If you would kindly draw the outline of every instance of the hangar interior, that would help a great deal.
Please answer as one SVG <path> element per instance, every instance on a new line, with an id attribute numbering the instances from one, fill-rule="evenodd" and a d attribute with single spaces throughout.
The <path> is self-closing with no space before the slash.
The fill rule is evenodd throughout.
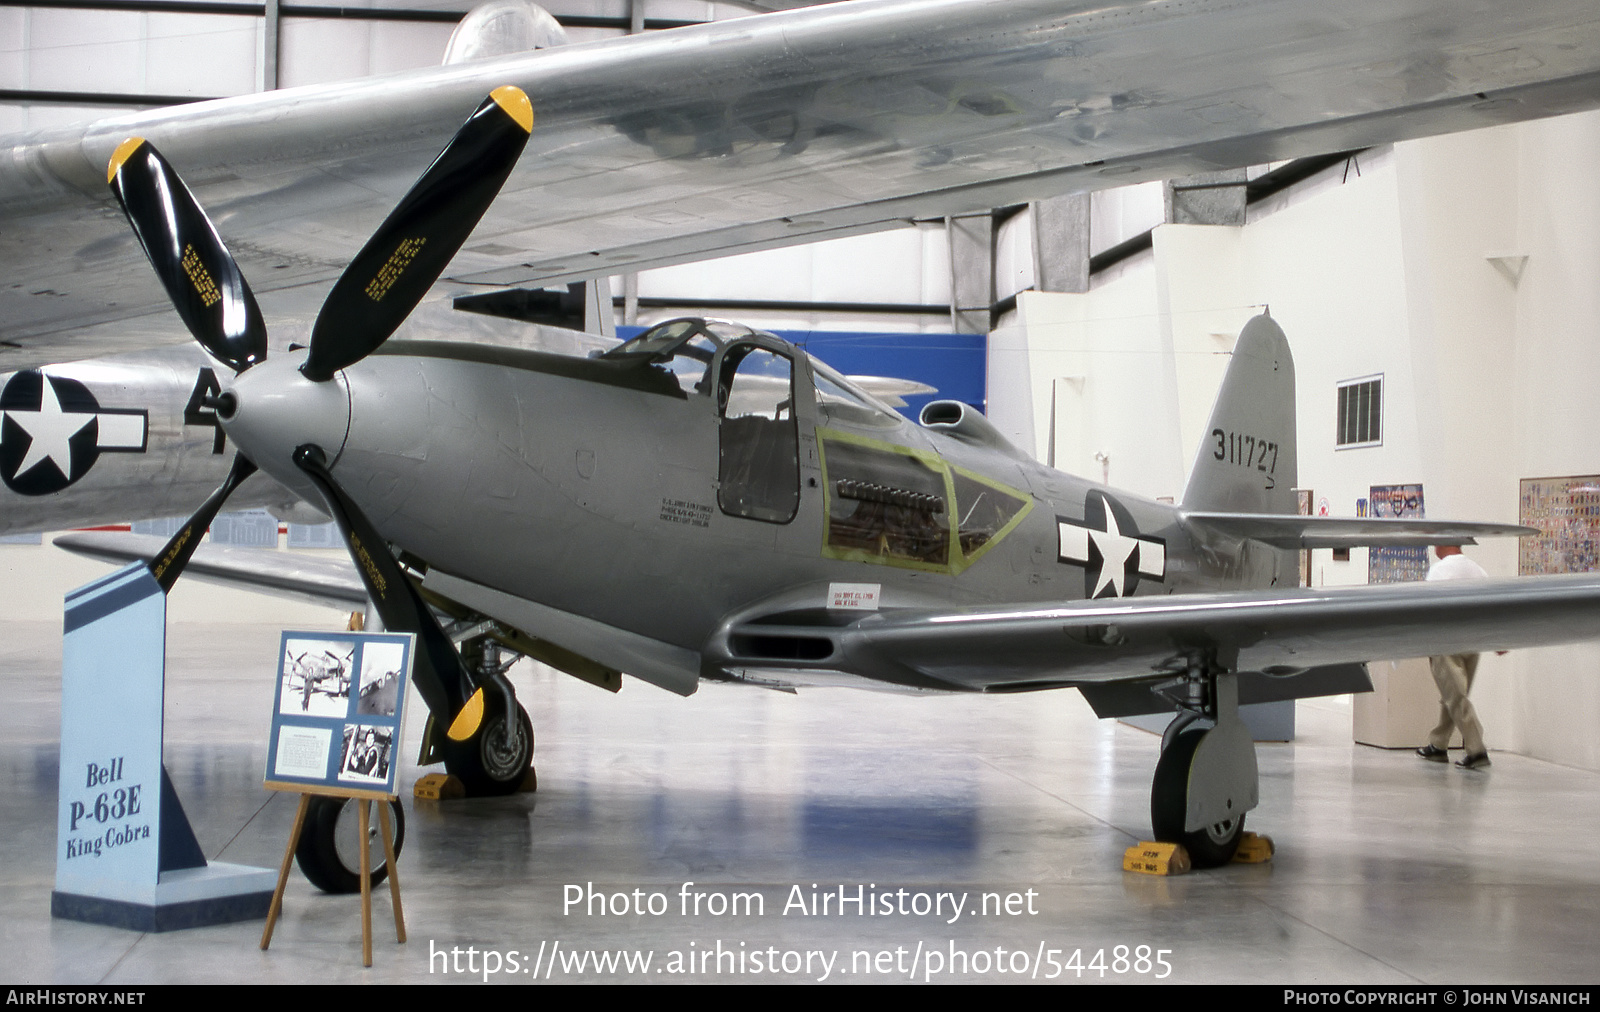
<path id="1" fill-rule="evenodd" d="M 437 947 L 532 951 L 547 940 L 584 948 L 709 946 L 876 952 L 921 944 L 1090 953 L 1122 944 L 1172 950 L 1173 981 L 1551 982 L 1592 980 L 1587 940 L 1600 916 L 1600 874 L 1578 849 L 1600 825 L 1600 645 L 1552 647 L 1484 657 L 1473 696 L 1494 753 L 1491 771 L 1466 772 L 1351 743 L 1349 699 L 1301 701 L 1295 742 L 1261 747 L 1262 806 L 1251 825 L 1278 840 L 1277 860 L 1161 881 L 1122 874 L 1120 852 L 1149 829 L 1146 792 L 1158 739 L 1129 725 L 1097 721 L 1076 693 L 919 699 L 826 689 L 793 695 L 712 685 L 686 701 L 633 681 L 615 698 L 525 661 L 513 672 L 538 734 L 539 792 L 498 801 L 408 806 L 408 842 L 401 863 L 412 941 L 397 949 L 379 932 L 375 967 L 360 970 L 354 905 L 294 878 L 273 950 L 258 953 L 250 924 L 148 936 L 51 919 L 61 596 L 106 570 L 53 549 L 43 544 L 0 544 L 0 671 L 6 874 L 0 878 L 0 932 L 21 981 L 36 983 L 438 981 Z M 1040 461 L 1154 498 L 1180 496 L 1239 327 L 1265 307 L 1290 336 L 1298 376 L 1299 485 L 1346 517 L 1375 485 L 1422 483 L 1429 517 L 1518 522 L 1521 479 L 1594 473 L 1600 367 L 1599 112 L 1341 153 L 1282 186 L 1255 186 L 1286 167 L 1264 164 L 1227 178 L 1225 205 L 1184 206 L 1184 181 L 1142 184 L 830 241 L 595 280 L 610 310 L 600 330 L 704 313 L 771 329 L 928 335 L 987 334 L 986 411 L 998 427 Z M 172 102 L 359 77 L 439 63 L 464 2 L 387 2 L 308 14 L 178 13 L 174 4 L 0 6 L 0 135 Z M 293 808 L 258 787 L 277 630 L 341 627 L 342 612 L 182 581 L 170 597 L 168 765 L 208 856 L 275 868 Z M 862 882 L 936 892 L 1039 892 L 1040 914 L 946 922 L 912 916 L 862 922 L 780 915 L 792 887 Z M 686 882 L 764 894 L 765 917 L 575 915 L 562 907 L 567 885 L 677 893 Z M 576 42 L 796 4 L 577 0 L 546 4 Z M 1341 386 L 1381 380 L 1381 431 L 1343 448 L 1336 430 Z M 1314 585 L 1366 583 L 1366 550 L 1315 551 Z M 1518 574 L 1518 544 L 1506 538 L 1467 549 L 1494 577 Z M 649 979 L 730 979 L 714 971 Z"/>

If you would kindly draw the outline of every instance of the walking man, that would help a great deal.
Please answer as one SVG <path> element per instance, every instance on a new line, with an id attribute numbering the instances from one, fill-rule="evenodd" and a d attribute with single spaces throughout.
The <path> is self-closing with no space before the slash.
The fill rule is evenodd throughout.
<path id="1" fill-rule="evenodd" d="M 1483 769 L 1491 764 L 1483 739 L 1482 727 L 1468 698 L 1479 660 L 1478 653 L 1431 656 L 1430 667 L 1441 698 L 1440 721 L 1429 735 L 1429 743 L 1416 751 L 1418 755 L 1431 761 L 1444 762 L 1448 759 L 1447 749 L 1453 731 L 1460 730 L 1466 755 L 1455 764 L 1462 769 Z M 1459 546 L 1441 545 L 1435 548 L 1438 560 L 1429 568 L 1427 581 L 1458 579 L 1486 580 L 1489 576 L 1483 568 L 1463 554 Z"/>

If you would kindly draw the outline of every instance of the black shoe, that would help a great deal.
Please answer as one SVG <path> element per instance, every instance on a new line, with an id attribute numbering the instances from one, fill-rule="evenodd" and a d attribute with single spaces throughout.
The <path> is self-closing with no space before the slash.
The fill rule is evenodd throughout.
<path id="1" fill-rule="evenodd" d="M 1448 754 L 1447 750 L 1438 748 L 1429 744 L 1416 749 L 1416 754 L 1421 757 L 1430 761 L 1444 763 L 1448 758 Z"/>
<path id="2" fill-rule="evenodd" d="M 1461 769 L 1481 769 L 1492 765 L 1488 753 L 1484 752 L 1473 755 L 1468 755 L 1454 764 Z"/>

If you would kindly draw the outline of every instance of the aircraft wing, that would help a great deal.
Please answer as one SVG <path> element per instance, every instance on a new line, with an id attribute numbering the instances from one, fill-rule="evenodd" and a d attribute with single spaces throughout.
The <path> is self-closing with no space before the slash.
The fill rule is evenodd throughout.
<path id="1" fill-rule="evenodd" d="M 314 555 L 206 543 L 201 544 L 185 570 L 185 576 L 230 586 L 238 586 L 279 596 L 349 610 L 362 610 L 368 606 L 367 593 L 345 551 Z M 83 531 L 59 535 L 53 544 L 76 554 L 116 565 L 149 561 L 159 554 L 167 539 L 155 536 L 109 531 Z"/>
<path id="2" fill-rule="evenodd" d="M 1051 605 L 883 611 L 836 629 L 804 628 L 803 635 L 831 639 L 839 666 L 894 683 L 992 691 L 1133 681 L 1182 670 L 1189 651 L 1212 651 L 1236 670 L 1286 674 L 1355 662 L 1531 647 L 1600 639 L 1600 573 L 1498 581 L 1451 581 L 1331 588 L 1305 588 L 1111 599 Z M 734 629 L 734 642 L 758 642 L 775 653 L 772 638 L 791 634 L 773 625 Z"/>
<path id="3" fill-rule="evenodd" d="M 1099 187 L 1322 153 L 1584 109 L 1600 104 L 1600 9 L 1590 0 L 1110 0 L 858 0 L 417 71 L 179 106 L 0 138 L 0 368 L 18 368 L 184 338 L 104 183 L 111 150 L 130 134 L 148 137 L 183 174 L 214 218 L 268 311 L 329 284 L 468 113 L 496 86 L 516 83 L 532 97 L 537 123 L 527 151 L 496 204 L 446 273 L 442 295 L 516 285 L 535 286 L 879 229 Z"/>
<path id="4" fill-rule="evenodd" d="M 711 638 L 704 660 L 744 680 L 774 686 L 842 684 L 925 690 L 1004 692 L 1063 687 L 1080 688 L 1104 717 L 1167 709 L 1147 687 L 1181 670 L 1191 651 L 1213 652 L 1242 672 L 1241 700 L 1251 702 L 1369 689 L 1362 662 L 1440 654 L 1524 648 L 1600 639 L 1600 573 L 1499 581 L 1458 581 L 1154 596 L 1051 604 L 883 610 L 849 622 L 804 623 L 790 618 L 733 622 Z M 616 671 L 625 671 L 681 694 L 693 693 L 699 662 L 695 655 L 434 572 L 425 586 L 540 639 L 518 648 L 614 690 Z M 365 608 L 367 598 L 353 566 L 342 553 L 314 556 L 206 544 L 200 545 L 186 575 L 344 608 Z M 114 532 L 79 532 L 57 537 L 57 546 L 110 563 L 146 561 L 162 548 L 162 539 Z M 559 656 L 547 657 L 549 643 L 559 644 Z"/>
<path id="5" fill-rule="evenodd" d="M 1414 518 L 1356 518 L 1184 511 L 1184 521 L 1203 536 L 1214 535 L 1258 541 L 1274 547 L 1293 549 L 1344 548 L 1375 546 L 1473 545 L 1478 537 L 1537 536 L 1540 532 L 1537 528 L 1497 523 L 1442 521 Z"/>

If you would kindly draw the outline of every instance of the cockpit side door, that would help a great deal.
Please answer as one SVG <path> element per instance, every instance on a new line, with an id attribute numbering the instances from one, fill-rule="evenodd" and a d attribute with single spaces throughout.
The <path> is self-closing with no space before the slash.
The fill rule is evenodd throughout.
<path id="1" fill-rule="evenodd" d="M 725 348 L 716 368 L 719 428 L 719 465 L 718 504 L 723 514 L 769 523 L 786 524 L 794 519 L 800 507 L 800 436 L 796 410 L 797 369 L 793 355 L 776 342 L 738 341 Z"/>

